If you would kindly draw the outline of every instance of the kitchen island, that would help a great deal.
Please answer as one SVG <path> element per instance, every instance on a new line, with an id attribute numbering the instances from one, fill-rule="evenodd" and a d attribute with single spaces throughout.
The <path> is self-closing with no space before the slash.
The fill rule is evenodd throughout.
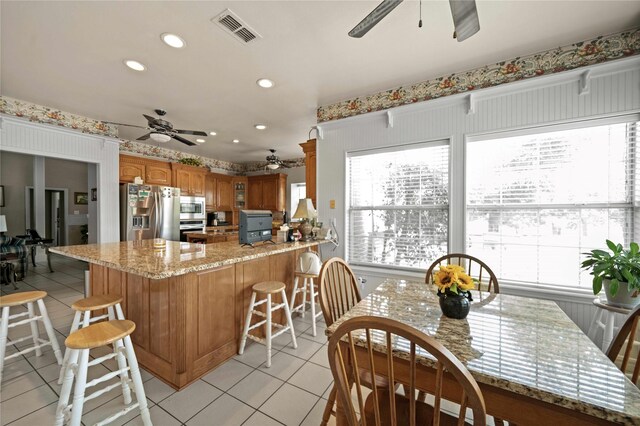
<path id="1" fill-rule="evenodd" d="M 166 241 L 163 248 L 154 248 L 154 239 L 128 242 L 85 245 L 52 248 L 51 252 L 90 263 L 90 295 L 117 294 L 123 297 L 123 308 L 126 317 L 136 323 L 136 329 L 132 336 L 139 364 L 176 389 L 181 389 L 224 362 L 237 353 L 244 318 L 251 296 L 251 287 L 258 282 L 272 280 L 285 282 L 287 295 L 291 294 L 297 257 L 300 253 L 317 248 L 319 241 L 258 245 L 254 248 L 240 246 L 237 241 L 212 244 L 195 244 Z M 282 311 L 274 314 L 274 321 L 283 322 Z"/>

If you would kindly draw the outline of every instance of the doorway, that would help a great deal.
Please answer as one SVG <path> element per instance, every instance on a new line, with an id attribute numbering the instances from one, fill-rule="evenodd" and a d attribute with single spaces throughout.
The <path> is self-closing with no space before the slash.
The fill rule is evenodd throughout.
<path id="1" fill-rule="evenodd" d="M 66 223 L 68 191 L 66 188 L 45 188 L 45 226 L 44 235 L 41 230 L 37 230 L 45 238 L 49 238 L 54 239 L 53 246 L 62 246 L 67 245 L 68 239 L 68 228 Z M 34 187 L 26 187 L 27 196 L 25 198 L 26 201 L 25 216 L 26 229 L 31 229 L 35 221 L 33 205 L 34 205 Z"/>

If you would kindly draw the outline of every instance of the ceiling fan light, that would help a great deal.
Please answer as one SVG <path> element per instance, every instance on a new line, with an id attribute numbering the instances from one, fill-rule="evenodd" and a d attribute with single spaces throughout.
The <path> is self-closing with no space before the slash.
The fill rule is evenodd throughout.
<path id="1" fill-rule="evenodd" d="M 211 136 L 215 136 L 218 134 L 214 131 L 210 131 L 209 133 Z"/>
<path id="2" fill-rule="evenodd" d="M 168 135 L 163 133 L 155 133 L 155 132 L 150 134 L 150 138 L 156 142 L 165 143 L 171 140 L 171 136 Z"/>
<path id="3" fill-rule="evenodd" d="M 275 163 L 269 163 L 268 165 L 267 163 L 267 168 L 271 169 L 272 170 L 278 169 L 279 168 L 279 164 Z"/>

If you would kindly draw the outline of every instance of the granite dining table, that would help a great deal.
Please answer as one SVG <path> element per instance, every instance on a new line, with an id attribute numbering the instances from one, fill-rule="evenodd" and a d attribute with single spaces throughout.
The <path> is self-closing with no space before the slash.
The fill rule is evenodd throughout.
<path id="1" fill-rule="evenodd" d="M 325 333 L 330 337 L 339 325 L 350 318 L 362 316 L 373 316 L 395 319 L 434 337 L 463 362 L 478 383 L 485 399 L 488 414 L 520 425 L 559 425 L 618 424 L 640 425 L 640 391 L 553 301 L 498 294 L 476 293 L 468 317 L 462 320 L 448 318 L 442 315 L 434 288 L 421 282 L 387 279 L 384 283 L 328 328 Z M 409 343 L 399 337 L 393 341 L 393 352 L 398 362 L 408 362 Z M 424 352 L 417 354 L 418 369 L 434 371 L 434 359 Z M 374 339 L 373 349 L 386 353 L 386 341 Z M 338 398 L 338 424 L 347 424 Z M 416 388 L 432 393 L 431 383 L 418 383 Z M 364 351 L 364 339 L 356 338 L 356 351 Z M 455 402 L 461 396 L 452 391 L 447 399 Z M 404 383 L 402 377 L 396 376 L 397 382 Z"/>

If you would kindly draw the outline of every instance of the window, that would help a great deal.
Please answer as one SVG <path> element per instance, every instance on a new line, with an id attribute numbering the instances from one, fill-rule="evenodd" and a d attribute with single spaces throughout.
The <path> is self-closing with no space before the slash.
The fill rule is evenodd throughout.
<path id="1" fill-rule="evenodd" d="M 594 248 L 602 248 L 607 238 L 627 246 L 634 237 L 634 200 L 636 176 L 635 151 L 635 137 L 636 123 L 622 123 L 488 140 L 468 142 L 466 148 L 466 252 L 483 260 L 492 268 L 501 281 L 527 282 L 539 286 L 549 285 L 591 289 L 591 276 L 580 268 L 581 254 Z"/>
<path id="2" fill-rule="evenodd" d="M 350 153 L 347 160 L 348 240 L 347 255 L 350 263 L 365 265 L 381 265 L 405 268 L 426 268 L 431 261 L 447 252 L 448 244 L 449 173 L 449 147 L 447 141 L 406 146 L 392 150 L 374 150 Z"/>
<path id="3" fill-rule="evenodd" d="M 298 205 L 300 199 L 306 198 L 306 183 L 292 183 L 291 186 L 291 201 L 290 218 L 294 215 Z M 295 219 L 291 218 L 289 221 L 296 222 L 302 219 Z"/>

